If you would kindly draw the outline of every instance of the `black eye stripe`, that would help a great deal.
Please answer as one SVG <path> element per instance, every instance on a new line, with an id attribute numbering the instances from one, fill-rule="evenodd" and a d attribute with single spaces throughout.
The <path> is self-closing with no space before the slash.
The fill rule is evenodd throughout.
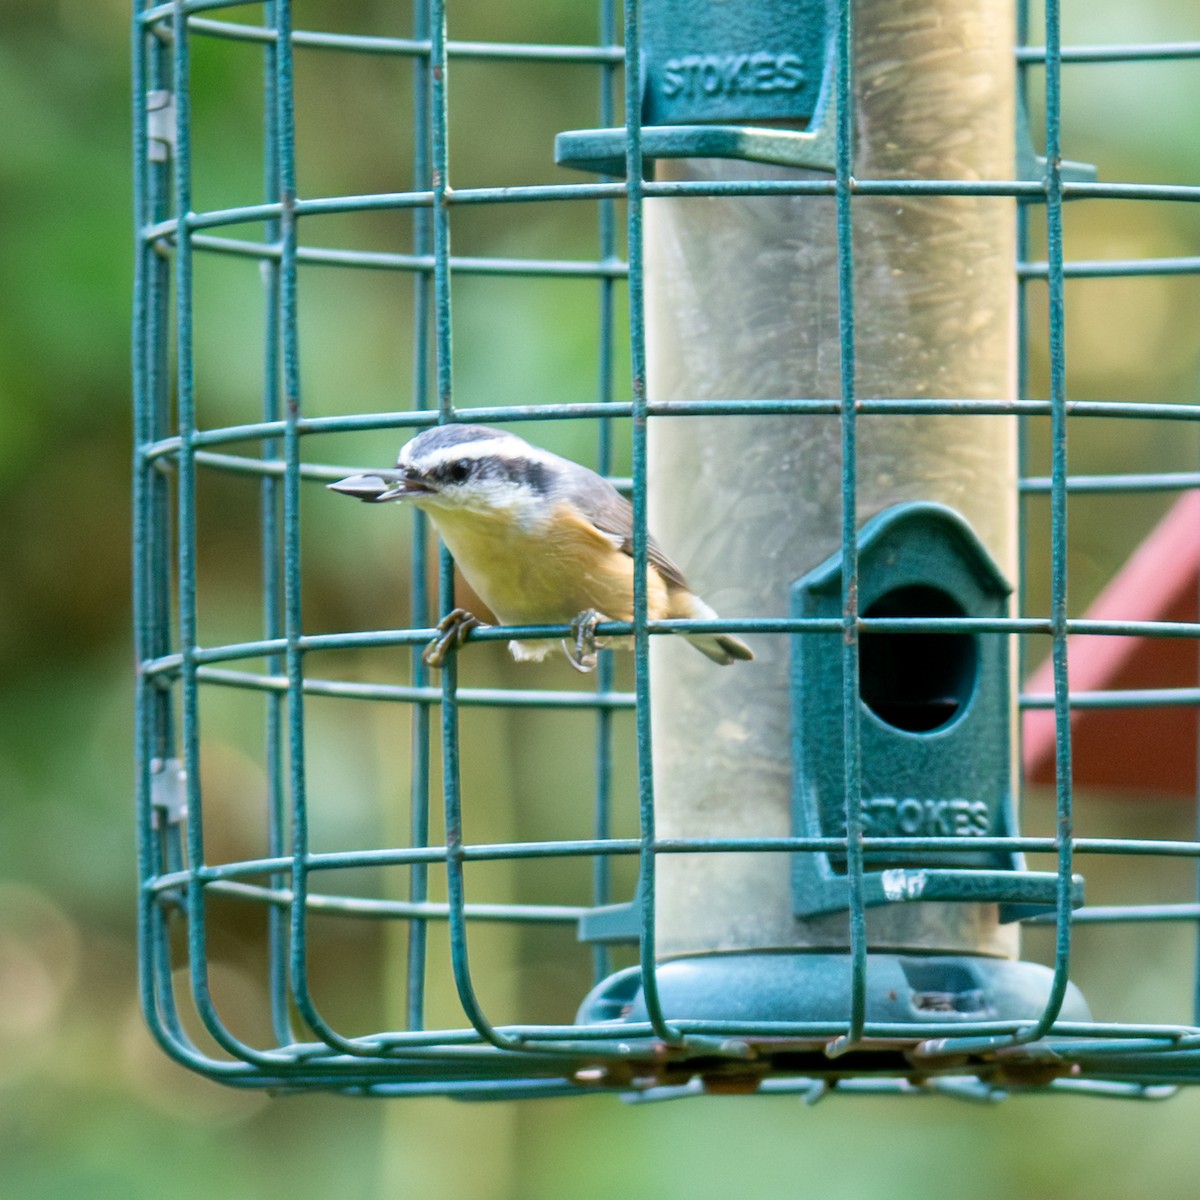
<path id="1" fill-rule="evenodd" d="M 536 461 L 530 461 L 525 464 L 525 478 L 529 485 L 536 491 L 545 494 L 549 491 L 549 472 L 543 463 Z"/>
<path id="2" fill-rule="evenodd" d="M 526 458 L 505 458 L 491 460 L 490 472 L 515 484 L 523 484 L 540 493 L 547 493 L 549 485 L 549 471 L 543 462 Z"/>
<path id="3" fill-rule="evenodd" d="M 432 477 L 443 483 L 462 483 L 478 471 L 478 463 L 468 459 L 457 459 L 441 463 L 432 468 L 429 473 Z"/>
<path id="4" fill-rule="evenodd" d="M 548 494 L 552 481 L 552 471 L 546 464 L 534 459 L 486 456 L 481 458 L 448 460 L 438 465 L 432 473 L 439 481 L 449 484 L 461 484 L 472 478 L 500 480 L 513 484 L 523 484 L 542 494 Z"/>

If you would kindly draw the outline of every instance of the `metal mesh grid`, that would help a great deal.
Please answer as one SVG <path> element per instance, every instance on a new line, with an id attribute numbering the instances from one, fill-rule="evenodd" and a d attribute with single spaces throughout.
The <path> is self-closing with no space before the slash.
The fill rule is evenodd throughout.
<path id="1" fill-rule="evenodd" d="M 1070 182 L 1061 160 L 1061 72 L 1065 63 L 1200 57 L 1200 45 L 1061 48 L 1056 2 L 1045 4 L 1045 47 L 1032 46 L 1022 29 L 1017 57 L 1025 89 L 1034 70 L 1044 73 L 1045 163 L 1043 178 L 1018 180 L 856 180 L 851 172 L 852 4 L 837 5 L 837 168 L 831 179 L 708 183 L 644 179 L 638 69 L 624 73 L 626 181 L 452 189 L 447 141 L 449 64 L 474 59 L 574 64 L 599 76 L 599 125 L 614 125 L 614 91 L 623 66 L 639 62 L 639 4 L 625 3 L 621 49 L 614 4 L 602 2 L 596 46 L 449 42 L 444 0 L 417 6 L 411 40 L 292 30 L 290 6 L 184 1 L 138 9 L 134 30 L 137 277 L 135 324 L 135 598 L 138 646 L 139 853 L 143 1004 L 153 1031 L 175 1058 L 236 1086 L 317 1087 L 386 1094 L 527 1095 L 574 1091 L 599 1065 L 608 1084 L 644 1080 L 669 1093 L 672 1061 L 707 1056 L 717 1067 L 746 1058 L 746 1037 L 793 1038 L 794 1070 L 759 1089 L 820 1092 L 836 1074 L 839 1090 L 923 1090 L 825 1054 L 903 1039 L 929 1070 L 932 1089 L 995 1097 L 1006 1085 L 938 1066 L 963 1056 L 1014 1053 L 1078 1065 L 1078 1076 L 1047 1079 L 1046 1087 L 1123 1095 L 1159 1096 L 1159 1084 L 1193 1080 L 1196 1031 L 1189 1025 L 1055 1022 L 1068 983 L 1073 924 L 1195 919 L 1200 905 L 1071 910 L 1071 873 L 1080 854 L 1197 857 L 1196 842 L 1073 836 L 1070 719 L 1073 706 L 1197 704 L 1200 689 L 1072 695 L 1067 680 L 1067 635 L 1200 637 L 1195 623 L 1097 621 L 1067 616 L 1067 506 L 1071 492 L 1196 488 L 1197 474 L 1071 477 L 1067 461 L 1067 425 L 1093 418 L 1197 421 L 1200 405 L 1067 400 L 1064 350 L 1066 279 L 1196 271 L 1194 257 L 1095 263 L 1064 260 L 1063 209 L 1068 199 L 1197 202 L 1200 186 Z M 863 839 L 858 805 L 847 805 L 847 838 L 665 840 L 655 837 L 648 640 L 681 624 L 646 621 L 646 432 L 649 419 L 709 414 L 836 414 L 842 421 L 843 616 L 839 621 L 743 619 L 718 628 L 778 636 L 838 630 L 843 636 L 846 792 L 858 791 L 858 647 L 863 632 L 1003 632 L 1049 639 L 1054 663 L 1054 696 L 1021 698 L 1025 707 L 1052 706 L 1057 724 L 1054 836 L 998 839 L 1004 848 L 1057 858 L 1052 999 L 1037 1022 L 962 1022 L 951 1039 L 942 1027 L 869 1025 L 865 1015 L 866 939 L 862 890 L 864 849 L 957 850 L 955 839 Z M 458 686 L 455 658 L 437 679 L 419 661 L 435 613 L 453 607 L 453 564 L 442 550 L 434 587 L 425 581 L 429 533 L 418 518 L 412 543 L 409 627 L 356 633 L 308 633 L 302 619 L 301 489 L 345 473 L 301 453 L 338 433 L 411 429 L 442 421 L 530 422 L 565 419 L 595 424 L 597 469 L 612 473 L 617 422 L 630 423 L 635 524 L 635 621 L 600 629 L 634 636 L 634 689 L 621 691 L 605 654 L 592 692 Z M 835 197 L 839 254 L 843 398 L 673 402 L 668 413 L 645 394 L 642 203 L 647 197 L 774 194 Z M 886 413 L 1009 414 L 1051 422 L 1049 473 L 1021 479 L 1024 495 L 1050 497 L 1050 614 L 990 621 L 968 618 L 861 618 L 856 608 L 856 418 Z M 1048 398 L 1029 398 L 1024 353 L 1020 398 L 982 401 L 856 398 L 851 209 L 857 195 L 1001 195 L 1039 203 L 1022 205 L 1019 280 L 1024 326 L 1033 323 L 1028 289 L 1044 282 L 1048 299 Z M 655 864 L 660 854 L 840 850 L 848 862 L 853 1005 L 841 1024 L 666 1021 L 657 999 L 654 965 Z M 629 857 L 641 868 L 639 962 L 649 1019 L 642 1025 L 509 1024 L 491 1019 L 468 953 L 496 926 L 574 925 L 587 906 L 477 902 L 467 896 L 467 865 L 571 859 L 591 865 L 593 905 L 612 901 L 611 862 Z M 599 378 L 596 402 L 461 408 L 454 404 L 451 279 L 469 274 L 593 279 L 599 295 Z M 474 706 L 554 707 L 595 713 L 594 826 L 591 838 L 482 843 L 464 839 L 459 721 Z M 412 191 L 309 199 L 296 196 L 295 56 L 326 50 L 412 60 L 414 146 Z M 301 408 L 298 273 L 308 263 L 407 273 L 413 278 L 413 409 L 360 415 L 311 415 Z M 305 712 L 313 699 L 391 701 L 412 712 L 411 829 L 396 848 L 317 852 L 311 848 Z M 192 206 L 192 47 L 201 40 L 258 45 L 264 67 L 266 169 L 262 203 L 200 212 Z M 262 411 L 238 424 L 205 425 L 198 415 L 192 295 L 198 255 L 246 255 L 261 263 L 264 327 Z M 264 626 L 256 640 L 205 644 L 197 588 L 197 494 L 212 471 L 258 479 Z M 201 749 L 204 700 L 231 687 L 262 695 L 269 844 L 264 857 L 215 862 L 206 838 Z M 348 1035 L 322 1011 L 311 982 L 313 921 L 321 913 L 377 917 L 406 926 L 402 1025 L 382 1032 Z M 452 255 L 451 224 L 468 207 L 567 201 L 597 208 L 599 242 L 592 261 Z M 225 897 L 259 900 L 265 910 L 271 1038 L 256 1043 L 232 1033 L 213 1000 L 209 962 L 211 905 Z M 300 231 L 318 216 L 373 211 L 412 213 L 410 254 L 331 248 L 302 241 Z M 610 809 L 615 715 L 635 714 L 638 836 L 613 837 Z M 411 683 L 367 683 L 330 677 L 318 665 L 339 650 L 410 650 Z M 463 1021 L 443 1028 L 426 1019 L 431 930 L 442 930 Z M 320 883 L 342 869 L 372 872 L 402 867 L 408 880 L 403 899 L 338 893 Z M 557 627 L 478 631 L 472 640 L 563 635 Z M 629 362 L 618 357 L 617 314 L 627 276 Z M 185 935 L 186 985 L 174 973 L 173 930 Z M 254 7 L 248 24 L 202 16 L 209 10 Z M 147 116 L 173 96 L 174 129 Z M 618 208 L 624 206 L 627 265 L 618 259 Z M 594 949 L 595 978 L 611 970 L 610 952 Z M 1044 229 L 1045 261 L 1029 259 L 1037 228 Z M 429 870 L 444 871 L 445 899 L 432 895 Z M 182 1011 L 191 1004 L 203 1032 L 194 1034 Z M 434 837 L 439 798 L 445 838 Z M 631 400 L 613 398 L 628 378 Z"/>

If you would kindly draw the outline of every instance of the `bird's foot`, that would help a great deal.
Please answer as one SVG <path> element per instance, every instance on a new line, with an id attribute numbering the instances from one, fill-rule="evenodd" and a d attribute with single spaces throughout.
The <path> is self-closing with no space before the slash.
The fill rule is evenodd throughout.
<path id="1" fill-rule="evenodd" d="M 431 641 L 422 654 L 422 659 L 429 667 L 440 668 L 444 666 L 447 655 L 462 646 L 471 630 L 477 628 L 487 628 L 486 624 L 473 614 L 463 608 L 456 608 L 440 620 L 437 626 L 438 636 Z"/>
<path id="2" fill-rule="evenodd" d="M 597 664 L 597 642 L 595 634 L 596 626 L 605 618 L 594 609 L 588 609 L 578 614 L 570 623 L 573 640 L 563 639 L 562 645 L 567 658 L 572 667 L 582 673 L 588 673 L 594 670 Z"/>

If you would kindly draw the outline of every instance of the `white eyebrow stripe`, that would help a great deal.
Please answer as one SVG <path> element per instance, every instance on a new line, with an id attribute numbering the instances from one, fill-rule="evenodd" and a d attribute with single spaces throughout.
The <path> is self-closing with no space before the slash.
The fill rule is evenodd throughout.
<path id="1" fill-rule="evenodd" d="M 485 460 L 489 458 L 520 458 L 549 464 L 557 461 L 557 456 L 532 445 L 512 434 L 499 438 L 491 438 L 444 447 L 432 453 L 422 455 L 416 460 L 408 460 L 403 450 L 397 465 L 420 465 L 422 469 L 433 470 L 446 464 L 463 460 Z"/>

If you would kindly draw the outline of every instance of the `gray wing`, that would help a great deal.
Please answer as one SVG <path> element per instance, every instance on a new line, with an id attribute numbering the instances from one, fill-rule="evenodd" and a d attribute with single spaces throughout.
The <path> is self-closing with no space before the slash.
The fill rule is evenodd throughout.
<path id="1" fill-rule="evenodd" d="M 562 471 L 561 476 L 564 491 L 595 526 L 624 553 L 633 557 L 634 512 L 631 504 L 606 479 L 570 460 L 561 460 L 569 470 Z M 681 570 L 663 551 L 651 535 L 648 539 L 648 558 L 669 587 L 691 591 Z"/>

